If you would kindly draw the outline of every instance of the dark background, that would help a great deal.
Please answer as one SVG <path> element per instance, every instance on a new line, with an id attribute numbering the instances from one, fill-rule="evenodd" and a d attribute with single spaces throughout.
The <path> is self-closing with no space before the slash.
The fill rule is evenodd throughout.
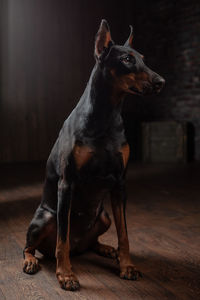
<path id="1" fill-rule="evenodd" d="M 117 43 L 124 43 L 129 34 L 129 24 L 134 25 L 135 39 L 135 48 L 145 56 L 148 65 L 166 79 L 166 87 L 159 96 L 148 98 L 128 97 L 125 103 L 123 115 L 125 120 L 129 142 L 134 146 L 136 159 L 140 159 L 139 134 L 139 126 L 141 121 L 164 120 L 183 120 L 191 122 L 195 135 L 195 159 L 200 161 L 200 0 L 169 1 L 165 0 L 149 1 L 145 0 L 131 1 L 115 1 L 39 0 L 0 0 L 1 23 L 0 42 L 0 162 L 21 162 L 46 160 L 64 120 L 69 114 L 81 96 L 94 64 L 93 52 L 94 38 L 102 18 L 106 18 L 110 25 L 113 40 Z"/>

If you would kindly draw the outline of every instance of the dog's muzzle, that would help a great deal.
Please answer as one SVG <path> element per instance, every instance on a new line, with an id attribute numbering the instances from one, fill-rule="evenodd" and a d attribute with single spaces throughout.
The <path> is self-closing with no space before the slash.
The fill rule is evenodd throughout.
<path id="1" fill-rule="evenodd" d="M 163 78 L 160 76 L 156 76 L 153 81 L 153 90 L 157 93 L 159 93 L 161 91 L 165 84 L 165 82 L 164 78 Z"/>

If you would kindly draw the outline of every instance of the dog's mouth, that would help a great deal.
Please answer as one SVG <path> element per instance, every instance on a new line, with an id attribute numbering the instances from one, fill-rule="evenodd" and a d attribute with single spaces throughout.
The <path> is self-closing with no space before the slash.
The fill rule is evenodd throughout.
<path id="1" fill-rule="evenodd" d="M 159 90 L 154 89 L 154 87 L 149 85 L 148 86 L 144 86 L 142 91 L 141 91 L 134 87 L 129 87 L 128 92 L 135 95 L 142 96 L 151 96 L 151 95 L 159 93 L 161 89 Z"/>
<path id="2" fill-rule="evenodd" d="M 140 91 L 136 88 L 134 87 L 130 87 L 128 90 L 130 93 L 142 96 L 143 94 L 144 96 L 144 93 Z"/>

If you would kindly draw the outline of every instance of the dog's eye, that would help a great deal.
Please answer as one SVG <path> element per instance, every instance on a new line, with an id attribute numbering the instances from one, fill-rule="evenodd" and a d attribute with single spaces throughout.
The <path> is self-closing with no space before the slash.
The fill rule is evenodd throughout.
<path id="1" fill-rule="evenodd" d="M 127 64 L 130 63 L 135 63 L 135 58 L 132 56 L 129 55 L 122 57 L 122 61 Z"/>
<path id="2" fill-rule="evenodd" d="M 131 60 L 130 56 L 125 56 L 127 57 L 123 57 L 122 61 L 123 59 L 123 62 L 127 63 L 131 61 Z"/>

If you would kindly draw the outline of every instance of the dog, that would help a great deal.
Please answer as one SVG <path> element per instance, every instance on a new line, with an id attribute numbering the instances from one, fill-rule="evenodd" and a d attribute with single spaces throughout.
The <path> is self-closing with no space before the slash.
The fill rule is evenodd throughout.
<path id="1" fill-rule="evenodd" d="M 121 278 L 135 280 L 139 279 L 140 273 L 133 264 L 130 256 L 125 214 L 126 193 L 125 188 L 125 178 L 129 154 L 129 146 L 126 140 L 121 112 L 124 97 L 128 94 L 139 95 L 150 95 L 154 93 L 159 93 L 164 85 L 165 80 L 146 66 L 142 55 L 133 49 L 133 29 L 130 25 L 130 35 L 124 45 L 115 45 L 111 37 L 109 26 L 106 20 L 102 20 L 96 36 L 94 53 L 96 62 L 85 90 L 76 107 L 65 121 L 48 159 L 46 167 L 46 174 L 42 199 L 28 228 L 25 248 L 23 252 L 24 256 L 23 271 L 29 274 L 35 274 L 39 268 L 38 261 L 34 255 L 37 248 L 44 255 L 56 257 L 56 275 L 61 287 L 66 290 L 76 291 L 80 286 L 79 282 L 72 270 L 70 259 L 70 253 L 82 253 L 90 248 L 100 255 L 118 259 Z M 118 249 L 100 243 L 97 238 L 109 229 L 111 222 L 108 213 L 104 210 L 103 201 L 107 194 L 110 197 L 118 239 Z"/>

